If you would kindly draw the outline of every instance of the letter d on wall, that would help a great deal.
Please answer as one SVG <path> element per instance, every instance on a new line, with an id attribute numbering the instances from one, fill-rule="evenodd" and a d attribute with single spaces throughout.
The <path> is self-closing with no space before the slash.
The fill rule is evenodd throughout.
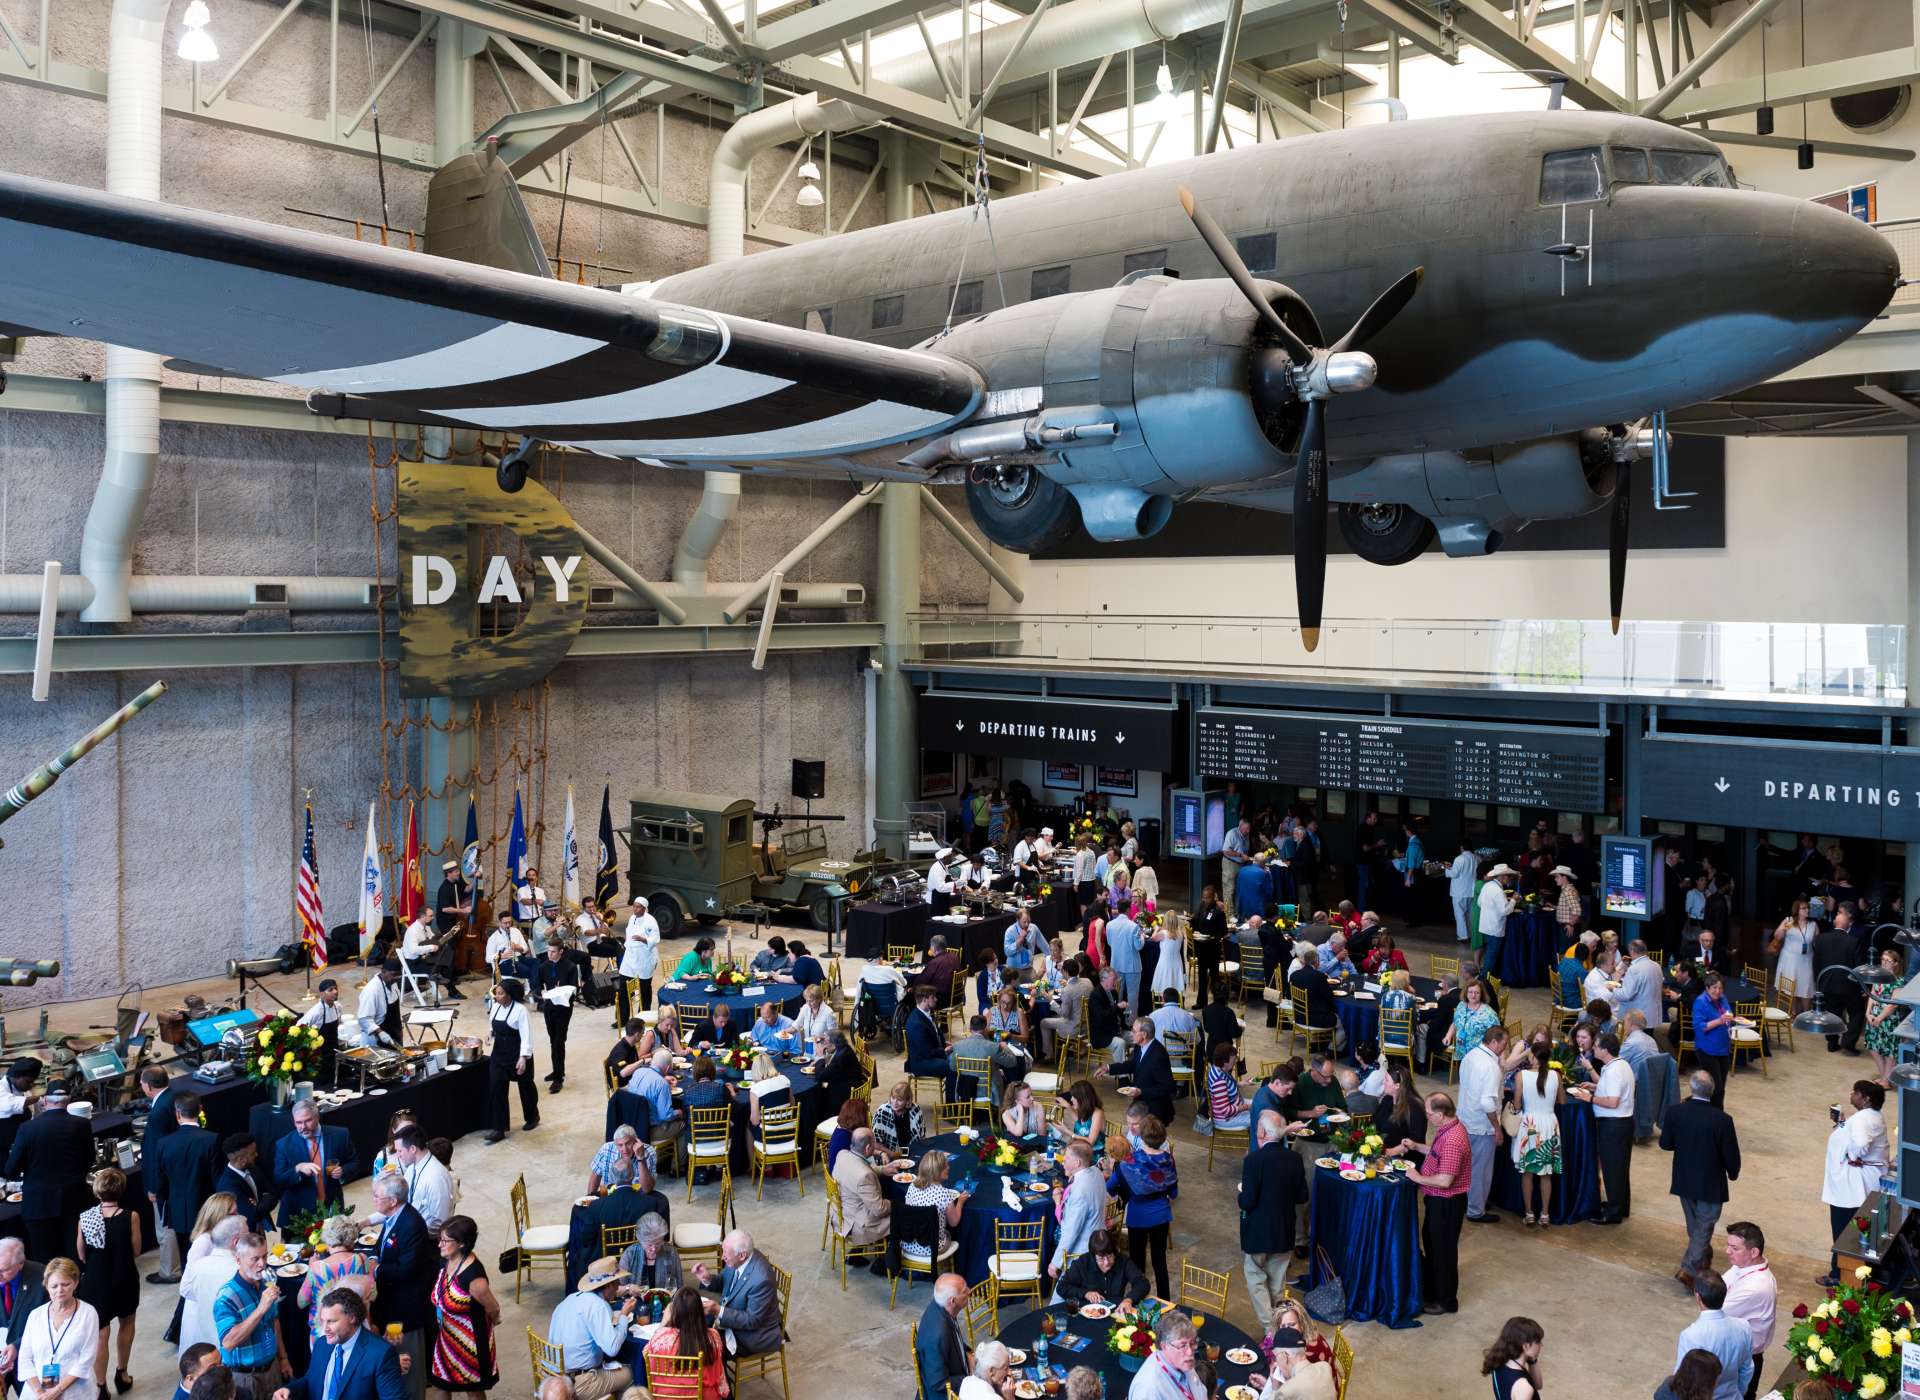
<path id="1" fill-rule="evenodd" d="M 477 602 L 476 577 L 487 562 L 480 535 L 487 526 L 513 531 L 534 561 L 544 554 L 562 558 L 581 553 L 574 522 L 561 503 L 535 481 L 511 496 L 499 490 L 492 472 L 478 467 L 401 462 L 398 496 L 399 548 L 402 578 L 400 683 L 403 697 L 476 696 L 522 689 L 544 678 L 568 653 L 586 617 L 587 589 L 574 587 L 561 602 L 550 585 L 529 588 L 518 623 L 508 631 L 490 636 L 480 624 L 492 620 L 494 603 L 483 609 Z"/>

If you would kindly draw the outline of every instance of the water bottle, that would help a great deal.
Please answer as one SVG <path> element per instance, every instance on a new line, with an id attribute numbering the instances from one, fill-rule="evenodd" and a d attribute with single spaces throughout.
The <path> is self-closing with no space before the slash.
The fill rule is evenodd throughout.
<path id="1" fill-rule="evenodd" d="M 1047 1338 L 1044 1333 L 1039 1336 L 1036 1346 L 1036 1351 L 1039 1373 L 1043 1376 L 1047 1374 L 1049 1370 L 1048 1352 L 1049 1348 Z"/>

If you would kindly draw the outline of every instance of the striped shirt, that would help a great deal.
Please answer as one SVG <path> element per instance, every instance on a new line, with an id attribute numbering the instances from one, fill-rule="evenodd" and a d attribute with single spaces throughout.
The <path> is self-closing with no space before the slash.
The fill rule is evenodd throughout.
<path id="1" fill-rule="evenodd" d="M 212 1311 L 216 1338 L 223 1338 L 251 1315 L 259 1305 L 267 1282 L 266 1277 L 253 1283 L 237 1273 L 216 1295 Z M 251 1334 L 236 1346 L 219 1345 L 221 1362 L 232 1369 L 257 1371 L 273 1363 L 278 1355 L 274 1313 L 270 1310 L 256 1324 Z"/>
<path id="2" fill-rule="evenodd" d="M 1208 1094 L 1211 1116 L 1216 1122 L 1228 1120 L 1247 1107 L 1239 1095 L 1237 1086 L 1232 1075 L 1217 1066 L 1209 1066 L 1207 1073 Z"/>

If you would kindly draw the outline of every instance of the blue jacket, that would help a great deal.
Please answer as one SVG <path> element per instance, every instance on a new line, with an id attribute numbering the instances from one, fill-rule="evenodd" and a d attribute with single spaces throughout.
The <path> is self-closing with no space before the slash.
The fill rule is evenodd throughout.
<path id="1" fill-rule="evenodd" d="M 1732 1013 L 1732 1003 L 1723 1000 L 1717 1007 L 1703 991 L 1694 1000 L 1691 1013 L 1694 1044 L 1698 1053 L 1717 1056 L 1730 1055 L 1732 1045 L 1731 1027 L 1727 1025 L 1708 1030 L 1706 1023 Z"/>
<path id="2" fill-rule="evenodd" d="M 921 1395 L 928 1400 L 942 1400 L 950 1386 L 956 1390 L 969 1373 L 965 1349 L 956 1322 L 935 1300 L 929 1303 L 919 1322 L 915 1342 L 916 1363 L 919 1373 Z"/>
<path id="3" fill-rule="evenodd" d="M 198 1213 L 224 1169 L 224 1158 L 219 1149 L 219 1140 L 209 1130 L 190 1124 L 179 1124 L 174 1132 L 160 1140 L 153 1163 L 144 1165 L 148 1190 L 158 1196 L 160 1222 L 179 1234 L 190 1235 Z"/>
<path id="4" fill-rule="evenodd" d="M 335 1381 L 331 1400 L 407 1400 L 407 1383 L 400 1370 L 396 1350 L 381 1337 L 370 1331 L 362 1330 L 343 1366 L 343 1372 Z M 306 1374 L 290 1382 L 286 1388 L 290 1400 L 323 1400 L 327 1370 L 332 1363 L 335 1347 L 323 1337 L 313 1343 L 310 1362 Z"/>
<path id="5" fill-rule="evenodd" d="M 905 1020 L 906 1059 L 909 1073 L 945 1073 L 947 1069 L 946 1053 L 938 1029 L 931 1020 L 916 1008 Z M 915 1065 L 926 1065 L 930 1068 L 915 1069 Z"/>
<path id="6" fill-rule="evenodd" d="M 289 1132 L 275 1144 L 273 1178 L 281 1193 L 277 1219 L 283 1229 L 297 1215 L 310 1211 L 320 1203 L 320 1193 L 324 1190 L 326 1201 L 342 1200 L 344 1182 L 353 1179 L 359 1164 L 354 1146 L 346 1128 L 322 1126 L 318 1129 L 323 1167 L 338 1163 L 342 1168 L 342 1177 L 337 1181 L 323 1171 L 318 1184 L 311 1175 L 296 1171 L 299 1165 L 309 1160 L 308 1143 L 296 1132 Z"/>
<path id="7" fill-rule="evenodd" d="M 1268 868 L 1249 862 L 1238 870 L 1235 882 L 1236 911 L 1242 920 L 1256 914 L 1266 917 L 1273 903 L 1273 886 Z"/>
<path id="8" fill-rule="evenodd" d="M 257 1187 L 250 1187 L 246 1179 L 230 1166 L 226 1166 L 215 1181 L 214 1190 L 228 1192 L 235 1196 L 240 1213 L 246 1217 L 250 1231 L 257 1232 L 263 1230 L 263 1222 L 270 1218 L 270 1211 L 261 1204 Z M 257 1183 L 261 1175 L 256 1168 L 253 1173 Z"/>

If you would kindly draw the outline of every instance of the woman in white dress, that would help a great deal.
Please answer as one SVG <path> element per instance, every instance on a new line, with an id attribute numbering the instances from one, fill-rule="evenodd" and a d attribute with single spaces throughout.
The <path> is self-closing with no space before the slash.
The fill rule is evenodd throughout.
<path id="1" fill-rule="evenodd" d="M 1550 1212 L 1554 1177 L 1561 1173 L 1561 1143 L 1556 1108 L 1564 1098 L 1562 1074 L 1551 1066 L 1551 1043 L 1541 1039 L 1531 1046 L 1532 1067 L 1517 1074 L 1512 1097 L 1520 1114 L 1520 1129 L 1513 1135 L 1512 1154 L 1514 1165 L 1520 1173 L 1525 1226 L 1551 1226 Z M 1533 1203 L 1537 1192 L 1538 1208 Z"/>
<path id="2" fill-rule="evenodd" d="M 17 1342 L 16 1375 L 30 1400 L 97 1400 L 101 1389 L 95 1378 L 95 1354 L 100 1325 L 95 1308 L 77 1298 L 80 1270 L 72 1259 L 57 1258 L 47 1263 L 42 1280 L 50 1301 L 35 1309 L 27 1318 Z"/>
<path id="3" fill-rule="evenodd" d="M 1768 944 L 1768 952 L 1776 958 L 1774 975 L 1777 989 L 1783 978 L 1792 980 L 1796 1010 L 1803 1010 L 1809 1007 L 1813 983 L 1813 967 L 1812 948 L 1817 929 L 1809 917 L 1809 902 L 1803 898 L 1794 899 L 1790 915 L 1781 921 Z"/>
<path id="4" fill-rule="evenodd" d="M 1152 1002 L 1157 1006 L 1165 989 L 1172 988 L 1184 996 L 1186 989 L 1186 925 L 1182 915 L 1171 913 L 1162 918 L 1151 936 L 1158 947 L 1158 956 L 1151 984 Z"/>

